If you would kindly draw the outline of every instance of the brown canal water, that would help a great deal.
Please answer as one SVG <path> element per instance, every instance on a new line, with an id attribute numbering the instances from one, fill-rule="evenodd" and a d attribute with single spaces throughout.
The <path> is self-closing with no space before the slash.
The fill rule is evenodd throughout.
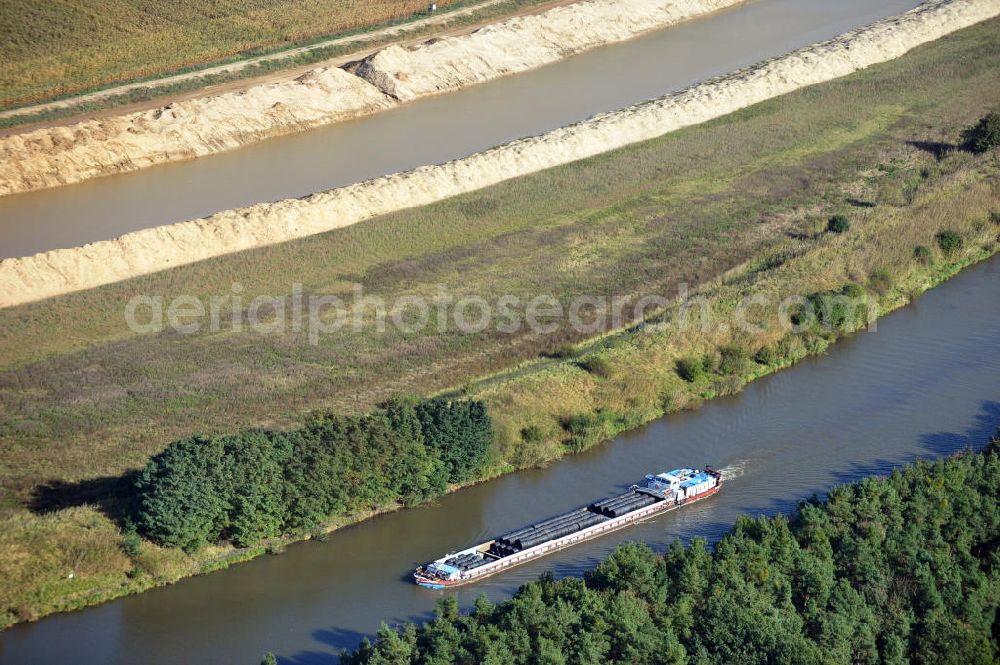
<path id="1" fill-rule="evenodd" d="M 828 38 L 919 5 L 916 0 L 753 0 L 744 5 L 623 43 L 597 49 L 533 71 L 405 105 L 368 117 L 269 141 L 227 153 L 43 191 L 0 197 L 0 258 L 16 257 L 115 237 L 134 230 L 206 216 L 219 211 L 265 201 L 296 197 L 423 165 L 443 162 L 526 136 L 539 134 L 602 112 L 624 107 Z"/>
<path id="2" fill-rule="evenodd" d="M 548 570 L 559 576 L 582 574 L 625 540 L 641 540 L 662 551 L 673 539 L 720 538 L 740 514 L 771 514 L 793 510 L 796 502 L 835 485 L 888 470 L 917 458 L 932 458 L 983 445 L 1000 421 L 1000 257 L 966 271 L 878 323 L 878 331 L 858 334 L 834 346 L 827 356 L 813 359 L 749 385 L 742 394 L 709 402 L 698 411 L 670 416 L 591 450 L 540 469 L 521 472 L 451 494 L 430 505 L 381 516 L 334 533 L 325 541 L 291 545 L 284 553 L 85 610 L 55 616 L 0 632 L 0 664 L 255 664 L 265 650 L 274 650 L 282 663 L 300 665 L 334 664 L 340 648 L 353 648 L 385 620 L 391 624 L 428 618 L 438 598 L 452 593 L 466 609 L 481 592 L 496 600 L 507 599 L 518 586 Z M 729 479 L 717 496 L 589 543 L 581 544 L 463 589 L 433 592 L 413 585 L 408 576 L 415 565 L 624 489 L 648 473 L 707 463 L 724 469 Z"/>

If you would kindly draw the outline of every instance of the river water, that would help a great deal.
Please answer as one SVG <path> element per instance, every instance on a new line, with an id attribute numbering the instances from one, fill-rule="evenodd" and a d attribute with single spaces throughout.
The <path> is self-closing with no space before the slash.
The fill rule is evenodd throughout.
<path id="1" fill-rule="evenodd" d="M 623 540 L 642 540 L 661 550 L 676 538 L 719 538 L 740 514 L 770 514 L 792 510 L 797 501 L 859 477 L 886 473 L 895 465 L 982 445 L 1000 422 L 1000 257 L 965 272 L 878 323 L 878 331 L 859 334 L 834 346 L 830 353 L 751 384 L 741 395 L 708 402 L 699 411 L 670 416 L 583 454 L 569 457 L 544 469 L 524 471 L 446 496 L 432 505 L 390 514 L 335 532 L 326 541 L 295 544 L 285 552 L 137 596 L 19 626 L 0 634 L 0 663 L 41 665 L 71 662 L 83 665 L 256 663 L 263 651 L 274 650 L 284 663 L 302 665 L 335 664 L 337 649 L 356 647 L 362 635 L 373 633 L 381 623 L 427 619 L 437 599 L 452 592 L 466 608 L 480 592 L 496 600 L 507 598 L 521 584 L 550 569 L 558 576 L 583 573 Z M 418 588 L 407 578 L 414 565 L 622 490 L 648 473 L 704 463 L 723 468 L 730 479 L 717 496 L 595 541 L 584 543 L 466 588 L 444 592 Z"/>
<path id="2" fill-rule="evenodd" d="M 539 134 L 599 113 L 627 106 L 839 34 L 919 5 L 919 0 L 752 0 L 744 5 L 617 45 L 596 49 L 537 70 L 412 103 L 376 115 L 265 142 L 228 153 L 171 164 L 54 189 L 0 198 L 0 258 L 14 257 L 106 239 L 142 228 L 187 220 L 254 203 L 300 196 L 427 164 L 440 163 L 522 137 Z"/>

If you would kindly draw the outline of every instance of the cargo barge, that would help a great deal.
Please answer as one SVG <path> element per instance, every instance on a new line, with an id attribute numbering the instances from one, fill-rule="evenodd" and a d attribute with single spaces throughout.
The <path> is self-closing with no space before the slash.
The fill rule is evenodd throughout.
<path id="1" fill-rule="evenodd" d="M 702 471 L 691 469 L 679 469 L 656 475 L 648 474 L 641 485 L 634 485 L 627 492 L 517 530 L 467 549 L 447 555 L 415 570 L 414 581 L 422 587 L 438 589 L 465 585 L 559 550 L 711 496 L 721 488 L 721 473 L 707 467 Z"/>

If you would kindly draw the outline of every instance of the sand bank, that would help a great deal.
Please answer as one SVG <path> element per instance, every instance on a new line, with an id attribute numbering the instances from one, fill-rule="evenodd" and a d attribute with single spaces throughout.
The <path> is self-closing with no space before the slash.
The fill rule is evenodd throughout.
<path id="1" fill-rule="evenodd" d="M 572 5 L 554 8 L 542 14 L 517 17 L 463 35 L 428 41 L 415 47 L 390 46 L 366 58 L 355 70 L 357 74 L 396 99 L 405 101 L 428 95 L 452 90 L 541 66 L 597 46 L 625 40 L 651 30 L 662 28 L 736 4 L 743 0 L 675 0 L 655 2 L 643 0 L 584 0 Z"/>

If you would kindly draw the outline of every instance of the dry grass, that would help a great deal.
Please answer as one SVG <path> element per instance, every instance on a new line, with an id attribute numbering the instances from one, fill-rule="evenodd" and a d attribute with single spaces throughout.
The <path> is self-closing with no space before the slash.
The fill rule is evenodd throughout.
<path id="1" fill-rule="evenodd" d="M 622 332 L 595 354 L 604 359 L 608 377 L 598 378 L 573 363 L 539 367 L 531 376 L 493 383 L 476 394 L 486 399 L 502 433 L 502 443 L 515 465 L 542 462 L 565 453 L 557 443 L 566 437 L 560 426 L 573 416 L 585 416 L 596 422 L 595 442 L 672 411 L 689 408 L 717 395 L 736 392 L 747 382 L 809 354 L 822 351 L 831 340 L 815 336 L 787 337 L 774 312 L 759 321 L 767 330 L 752 336 L 734 331 L 734 305 L 750 293 L 778 302 L 787 297 L 837 289 L 850 282 L 866 285 L 883 313 L 908 303 L 911 297 L 943 281 L 967 264 L 985 259 L 997 252 L 1000 230 L 990 213 L 1000 208 L 1000 153 L 982 162 L 958 155 L 945 167 L 957 169 L 939 179 L 906 207 L 878 208 L 854 218 L 852 231 L 843 237 L 825 236 L 806 249 L 776 246 L 778 254 L 795 253 L 780 266 L 759 273 L 750 262 L 726 278 L 707 285 L 700 292 L 711 302 L 713 322 L 727 324 L 730 330 L 688 330 L 681 335 L 674 326 L 662 331 Z M 754 353 L 759 347 L 778 344 L 783 340 L 795 342 L 790 354 L 769 367 L 751 362 L 745 371 L 731 377 L 707 376 L 692 384 L 683 380 L 674 369 L 679 358 L 703 354 L 733 344 Z M 961 233 L 967 244 L 962 252 L 946 258 L 936 249 L 933 265 L 927 266 L 914 259 L 914 246 L 930 245 L 943 224 Z M 533 426 L 553 437 L 539 447 L 525 446 L 520 433 Z M 869 279 L 881 271 L 891 276 L 892 285 L 880 295 Z M 669 308 L 663 315 L 668 322 L 677 320 L 676 308 Z"/>
<path id="2" fill-rule="evenodd" d="M 50 534 L 35 541 L 39 548 L 67 549 L 60 537 L 86 539 L 85 526 L 55 526 L 66 511 L 39 518 L 22 509 L 41 483 L 113 475 L 140 464 L 174 437 L 205 430 L 225 431 L 252 424 L 294 424 L 308 408 L 327 407 L 360 412 L 395 392 L 431 393 L 465 384 L 488 399 L 499 429 L 502 461 L 511 468 L 563 455 L 564 423 L 572 415 L 593 419 L 586 443 L 739 386 L 773 367 L 756 366 L 735 377 L 685 384 L 673 370 L 676 358 L 734 342 L 748 347 L 776 341 L 773 333 L 751 340 L 718 333 L 689 335 L 617 333 L 592 341 L 564 329 L 548 338 L 530 335 L 334 334 L 313 348 L 298 334 L 267 335 L 230 331 L 213 334 L 135 336 L 123 326 L 123 305 L 133 293 L 207 295 L 228 293 L 233 281 L 242 283 L 244 303 L 257 294 L 286 294 L 295 281 L 308 293 L 349 294 L 353 282 L 378 295 L 429 294 L 445 283 L 454 295 L 538 295 L 676 293 L 676 283 L 701 284 L 722 315 L 745 293 L 804 293 L 867 280 L 881 270 L 894 280 L 880 301 L 887 309 L 995 249 L 997 229 L 987 213 L 1000 208 L 998 157 L 951 152 L 941 159 L 911 142 L 956 142 L 962 129 L 1000 102 L 1000 47 L 996 20 L 857 75 L 772 101 L 717 121 L 563 168 L 554 169 L 428 207 L 403 212 L 313 238 L 219 259 L 0 313 L 0 478 L 7 493 L 3 499 L 15 545 L 36 528 Z M 944 225 L 966 237 L 965 254 L 927 266 L 912 259 L 915 244 L 929 245 Z M 64 565 L 58 562 L 11 591 L 8 603 L 31 597 L 34 614 L 52 609 L 54 596 L 37 596 L 35 589 Z M 605 359 L 600 372 L 586 371 L 573 361 L 538 358 L 569 343 Z M 842 235 L 819 234 L 830 214 L 848 212 L 852 230 Z M 96 588 L 122 575 L 116 557 L 106 553 L 106 570 L 91 577 Z M 523 431 L 533 426 L 540 435 L 524 442 Z M 801 341 L 792 356 L 810 351 Z"/>
<path id="3" fill-rule="evenodd" d="M 428 9 L 427 0 L 280 0 L 223 0 L 209 3 L 186 0 L 159 2 L 152 0 L 61 0 L 57 2 L 39 2 L 35 0 L 4 0 L 0 22 L 0 107 L 57 96 L 109 83 L 152 76 L 164 72 L 218 60 L 241 52 L 291 45 L 318 37 L 364 28 L 407 17 Z M 442 0 L 437 4 L 442 8 L 455 1 Z"/>

